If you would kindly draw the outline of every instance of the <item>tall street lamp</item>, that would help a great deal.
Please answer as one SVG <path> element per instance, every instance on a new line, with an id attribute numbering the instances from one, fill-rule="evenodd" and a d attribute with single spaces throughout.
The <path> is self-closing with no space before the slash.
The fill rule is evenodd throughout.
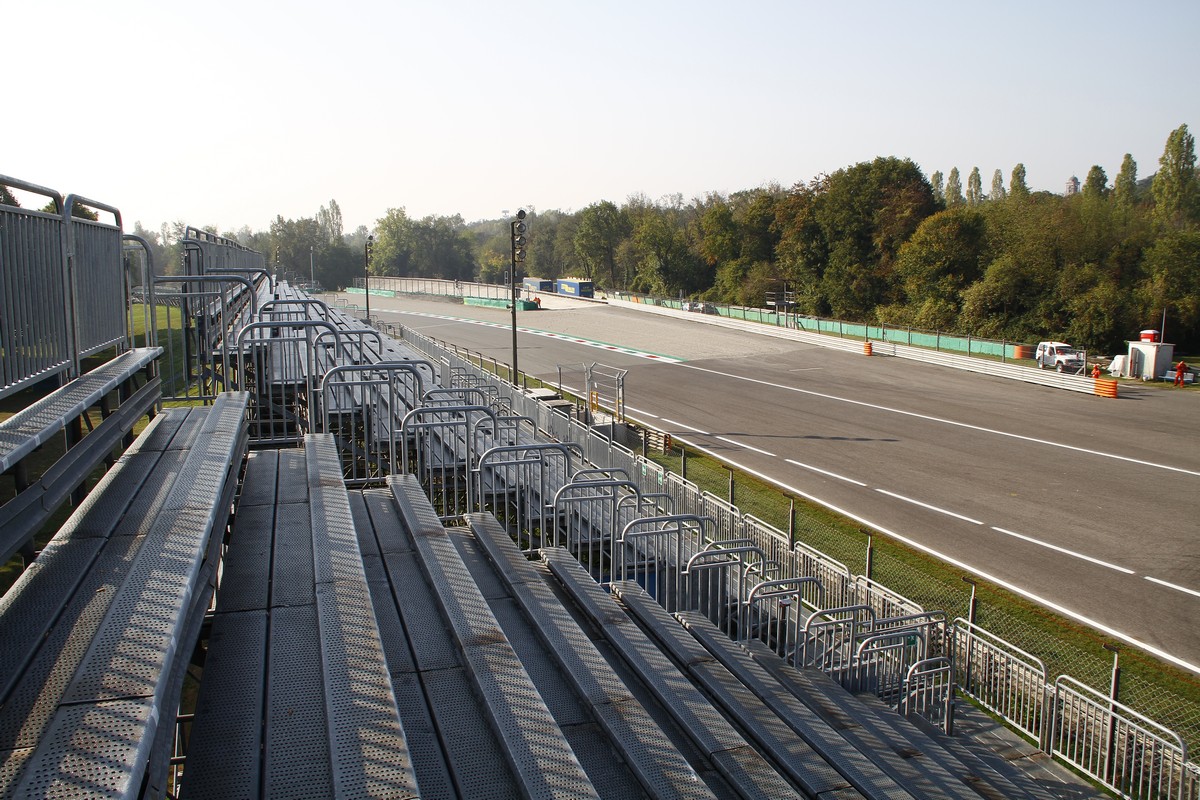
<path id="1" fill-rule="evenodd" d="M 525 262 L 527 241 L 526 237 L 527 227 L 525 221 L 526 213 L 524 209 L 519 209 L 516 215 L 516 219 L 510 222 L 511 234 L 511 267 L 510 278 L 511 282 L 512 354 L 512 369 L 511 382 L 516 386 L 518 378 L 517 308 L 519 300 L 519 290 L 518 265 Z"/>
<path id="2" fill-rule="evenodd" d="M 314 246 L 310 245 L 310 279 L 309 292 L 313 291 L 315 286 L 315 265 Z"/>
<path id="3" fill-rule="evenodd" d="M 369 281 L 370 268 L 373 244 L 373 235 L 368 235 L 365 246 L 364 269 L 364 294 L 365 298 L 366 320 L 369 327 L 370 324 Z"/>

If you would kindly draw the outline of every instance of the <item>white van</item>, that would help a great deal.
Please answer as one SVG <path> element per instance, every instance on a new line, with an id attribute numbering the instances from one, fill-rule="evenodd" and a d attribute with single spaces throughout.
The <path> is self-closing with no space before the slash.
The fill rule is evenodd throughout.
<path id="1" fill-rule="evenodd" d="M 1061 342 L 1040 342 L 1037 346 L 1035 353 L 1035 359 L 1040 369 L 1052 368 L 1061 373 L 1066 372 L 1074 373 L 1084 369 L 1084 354 L 1065 343 Z"/>

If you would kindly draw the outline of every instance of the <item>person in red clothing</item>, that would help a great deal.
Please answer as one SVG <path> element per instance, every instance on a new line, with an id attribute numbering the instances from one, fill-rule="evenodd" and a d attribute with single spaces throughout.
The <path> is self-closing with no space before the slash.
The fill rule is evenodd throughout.
<path id="1" fill-rule="evenodd" d="M 1184 387 L 1184 375 L 1188 365 L 1181 359 L 1175 367 L 1175 371 L 1174 386 Z"/>
<path id="2" fill-rule="evenodd" d="M 1091 378 L 1101 378 L 1101 371 L 1099 363 L 1094 364 L 1091 372 Z"/>

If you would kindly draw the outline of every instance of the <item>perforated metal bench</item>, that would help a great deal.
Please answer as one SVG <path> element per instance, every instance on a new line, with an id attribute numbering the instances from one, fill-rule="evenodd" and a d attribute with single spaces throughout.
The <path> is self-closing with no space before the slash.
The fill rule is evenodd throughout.
<path id="1" fill-rule="evenodd" d="M 493 562 L 502 567 L 498 570 L 515 598 L 553 652 L 577 692 L 587 700 L 591 711 L 608 733 L 622 757 L 650 795 L 657 798 L 704 798 L 714 796 L 693 768 L 663 733 L 644 706 L 620 679 L 587 635 L 564 610 L 532 563 L 526 560 L 502 526 L 490 514 L 470 514 L 468 518 L 474 535 Z"/>
<path id="2" fill-rule="evenodd" d="M 127 351 L 54 391 L 0 423 L 0 473 L 13 471 L 17 495 L 0 509 L 0 562 L 6 561 L 26 544 L 64 500 L 81 485 L 87 476 L 124 441 L 129 445 L 130 433 L 139 418 L 152 410 L 160 395 L 160 380 L 147 369 L 163 351 L 156 347 Z M 25 465 L 25 459 L 61 432 L 66 434 L 68 447 L 62 458 L 36 481 L 30 477 Z M 103 418 L 87 435 L 83 434 L 82 416 L 98 406 Z M 139 388 L 135 383 L 137 375 L 146 371 L 146 380 Z"/>
<path id="3" fill-rule="evenodd" d="M 781 798 L 798 798 L 803 797 L 732 725 L 646 636 L 608 593 L 596 583 L 581 565 L 564 549 L 542 550 L 543 559 L 581 609 L 601 630 L 604 636 L 673 716 L 678 725 L 686 731 L 697 748 L 708 757 L 729 782 L 749 796 Z"/>
<path id="4" fill-rule="evenodd" d="M 255 451 L 250 455 L 225 561 L 183 777 L 183 798 L 323 797 L 415 798 L 419 795 L 373 608 L 338 455 L 330 435 L 309 436 L 301 449 Z"/>
<path id="5" fill-rule="evenodd" d="M 411 535 L 416 553 L 456 638 L 476 692 L 488 712 L 510 766 L 520 783 L 523 797 L 598 798 L 597 792 L 488 606 L 479 589 L 467 573 L 445 529 L 413 475 L 402 475 L 387 479 L 401 516 Z"/>
<path id="6" fill-rule="evenodd" d="M 127 797 L 163 793 L 183 677 L 215 584 L 218 553 L 246 446 L 246 394 L 220 395 L 212 407 L 168 410 L 159 415 L 97 486 L 0 603 L 0 777 L 0 797 L 83 796 Z"/>

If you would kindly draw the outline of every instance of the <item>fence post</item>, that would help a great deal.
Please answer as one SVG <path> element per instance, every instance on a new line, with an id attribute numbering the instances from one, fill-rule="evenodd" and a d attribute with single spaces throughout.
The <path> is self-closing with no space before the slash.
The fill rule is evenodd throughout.
<path id="1" fill-rule="evenodd" d="M 872 580 L 873 556 L 873 537 L 868 534 L 867 545 L 865 569 L 864 568 L 865 576 L 868 580 Z"/>
<path id="2" fill-rule="evenodd" d="M 687 462 L 686 447 L 681 444 L 681 477 L 683 480 L 687 480 Z"/>
<path id="3" fill-rule="evenodd" d="M 1106 741 L 1104 771 L 1101 779 L 1110 785 L 1114 783 L 1114 760 L 1116 739 L 1115 735 L 1117 704 L 1119 693 L 1120 672 L 1119 657 L 1119 649 L 1114 645 L 1105 643 L 1103 647 L 1113 653 L 1113 663 L 1110 687 L 1110 695 L 1109 718 L 1106 733 Z"/>
<path id="4" fill-rule="evenodd" d="M 732 469 L 728 469 L 729 474 L 728 483 L 728 501 L 731 506 L 735 504 L 735 483 L 734 472 Z"/>
<path id="5" fill-rule="evenodd" d="M 796 540 L 795 531 L 795 497 L 789 497 L 789 507 L 788 526 L 789 544 L 794 544 Z"/>

